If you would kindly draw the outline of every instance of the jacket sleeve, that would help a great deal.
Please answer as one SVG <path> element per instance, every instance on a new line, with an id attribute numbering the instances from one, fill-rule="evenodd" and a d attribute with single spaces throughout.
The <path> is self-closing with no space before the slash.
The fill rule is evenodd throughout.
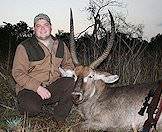
<path id="1" fill-rule="evenodd" d="M 27 54 L 25 48 L 20 44 L 17 48 L 15 54 L 14 60 L 13 62 L 12 75 L 15 80 L 17 84 L 26 89 L 32 90 L 36 92 L 38 87 L 41 85 L 41 82 L 34 78 L 29 75 L 28 72 L 30 62 L 29 62 Z"/>
<path id="2" fill-rule="evenodd" d="M 73 70 L 74 69 L 74 65 L 72 60 L 71 55 L 67 46 L 64 44 L 64 56 L 61 66 L 62 64 L 62 67 L 66 69 L 70 69 Z"/>

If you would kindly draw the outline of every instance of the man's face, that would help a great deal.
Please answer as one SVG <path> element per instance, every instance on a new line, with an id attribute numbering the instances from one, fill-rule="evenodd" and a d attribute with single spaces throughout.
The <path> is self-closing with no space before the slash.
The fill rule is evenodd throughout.
<path id="1" fill-rule="evenodd" d="M 51 34 L 52 28 L 51 29 L 51 24 L 47 21 L 43 19 L 38 20 L 35 24 L 34 28 L 34 32 L 36 36 L 37 37 L 42 40 L 44 40 L 48 39 Z"/>

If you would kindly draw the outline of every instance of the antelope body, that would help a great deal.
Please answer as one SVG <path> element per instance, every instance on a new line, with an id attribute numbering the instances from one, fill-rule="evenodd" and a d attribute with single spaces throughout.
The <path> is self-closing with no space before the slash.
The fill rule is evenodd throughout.
<path id="1" fill-rule="evenodd" d="M 142 116 L 138 114 L 139 111 L 143 105 L 145 98 L 148 94 L 151 88 L 155 88 L 159 87 L 157 82 L 152 84 L 141 84 L 129 86 L 117 87 L 105 87 L 102 81 L 95 81 L 95 82 L 91 82 L 97 84 L 95 85 L 96 89 L 95 94 L 85 102 L 81 103 L 78 107 L 83 115 L 84 115 L 85 121 L 82 125 L 84 129 L 89 129 L 102 130 L 115 132 L 117 131 L 121 131 L 126 132 L 132 130 L 141 130 L 147 118 L 147 113 L 146 113 Z M 157 127 L 158 128 L 162 128 L 162 117 L 161 117 L 158 122 Z M 104 90 L 99 90 L 102 89 Z"/>
<path id="2" fill-rule="evenodd" d="M 158 81 L 151 84 L 140 84 L 132 85 L 117 87 L 110 87 L 105 83 L 113 83 L 120 78 L 116 75 L 111 75 L 110 73 L 102 72 L 98 72 L 94 70 L 108 55 L 113 43 L 115 31 L 113 18 L 110 12 L 111 24 L 111 36 L 107 47 L 103 54 L 95 61 L 89 66 L 82 66 L 80 65 L 75 53 L 74 42 L 74 31 L 72 17 L 72 11 L 71 13 L 71 52 L 74 63 L 76 67 L 74 71 L 67 70 L 60 68 L 60 70 L 63 76 L 67 76 L 74 77 L 76 81 L 75 90 L 73 94 L 75 97 L 77 96 L 76 100 L 75 100 L 78 105 L 78 109 L 85 120 L 81 125 L 81 129 L 87 130 L 91 129 L 108 131 L 115 132 L 127 132 L 132 130 L 136 131 L 141 129 L 144 123 L 147 118 L 147 114 L 145 112 L 144 116 L 139 115 L 138 113 L 141 108 L 142 107 L 146 97 L 151 89 L 158 87 Z M 162 128 L 162 116 L 158 119 L 157 128 Z"/>
<path id="3" fill-rule="evenodd" d="M 104 76 L 104 74 L 106 78 L 106 74 L 100 73 L 96 73 L 97 72 L 91 69 L 90 69 L 85 73 L 90 73 L 82 75 L 81 73 L 77 76 L 79 80 L 82 77 L 82 81 L 80 81 L 76 82 L 76 89 L 77 89 L 73 94 L 79 96 L 77 101 L 78 105 L 78 109 L 80 113 L 85 120 L 81 125 L 81 126 L 83 130 L 87 130 L 91 129 L 108 131 L 115 132 L 127 132 L 133 130 L 131 131 L 141 130 L 147 118 L 147 113 L 144 114 L 144 116 L 139 115 L 138 113 L 143 106 L 144 101 L 145 103 L 145 98 L 148 94 L 151 89 L 155 89 L 159 86 L 159 82 L 149 83 L 151 84 L 146 83 L 142 84 L 130 85 L 118 87 L 113 87 L 107 86 L 106 83 L 107 83 L 112 83 L 119 79 L 117 75 L 112 75 L 108 74 L 107 78 L 107 82 L 105 83 L 105 82 L 102 78 L 96 79 L 100 76 Z M 161 115 L 158 121 L 157 125 L 157 129 L 162 129 L 162 117 Z M 87 68 L 83 67 L 82 66 L 83 70 L 85 68 L 87 71 Z M 78 76 L 80 75 L 82 76 L 80 77 Z M 74 72 L 77 73 L 77 71 Z"/>

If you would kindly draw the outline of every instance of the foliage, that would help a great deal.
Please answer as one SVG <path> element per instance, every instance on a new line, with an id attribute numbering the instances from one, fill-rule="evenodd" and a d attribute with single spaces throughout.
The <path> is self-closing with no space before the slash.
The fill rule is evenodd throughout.
<path id="1" fill-rule="evenodd" d="M 11 67 L 14 54 L 17 46 L 20 42 L 29 37 L 32 36 L 33 33 L 32 28 L 29 27 L 25 22 L 21 21 L 19 23 L 11 25 L 13 24 L 5 22 L 3 23 L 6 25 L 1 26 L 0 29 L 0 51 L 1 61 L 6 62 L 7 69 L 9 69 Z"/>
<path id="2" fill-rule="evenodd" d="M 109 27 L 110 23 L 108 10 L 110 10 L 112 12 L 115 22 L 116 31 L 122 33 L 129 35 L 131 37 L 136 37 L 141 38 L 143 34 L 143 30 L 144 26 L 143 24 L 138 24 L 136 25 L 131 22 L 128 23 L 126 20 L 127 13 L 126 4 L 121 0 L 89 0 L 89 3 L 86 8 L 85 6 L 85 11 L 89 12 L 88 13 L 88 19 L 91 21 L 92 25 L 91 25 L 84 31 L 80 33 L 83 33 L 89 29 L 92 28 L 93 35 L 97 30 L 101 36 L 101 34 L 105 33 L 102 31 L 109 30 Z"/>
<path id="3" fill-rule="evenodd" d="M 118 74 L 120 77 L 120 81 L 119 79 L 118 85 L 125 85 L 139 83 L 148 82 L 152 82 L 156 80 L 161 79 L 161 72 L 162 72 L 160 67 L 162 63 L 161 56 L 161 52 L 160 48 L 158 48 L 159 50 L 151 48 L 151 52 L 150 49 L 150 45 L 152 42 L 148 43 L 147 41 L 137 38 L 128 37 L 128 34 L 118 33 L 116 35 L 116 40 L 113 47 L 111 52 L 107 59 L 97 68 L 104 71 L 107 71 L 113 74 Z M 100 39 L 98 45 L 94 45 L 93 41 L 92 40 L 92 36 L 87 35 L 83 35 L 80 39 L 77 40 L 77 48 L 78 54 L 83 64 L 86 65 L 90 64 L 93 60 L 97 59 L 102 53 L 104 50 L 106 45 L 105 41 L 106 42 L 105 38 Z M 160 45 L 159 41 L 157 45 L 159 45 L 160 47 Z"/>
<path id="4" fill-rule="evenodd" d="M 13 129 L 13 128 L 18 126 L 21 125 L 22 121 L 22 119 L 18 117 L 14 117 L 16 118 L 10 118 L 6 120 L 2 121 L 1 119 L 0 124 L 0 126 L 2 126 L 8 130 Z"/>

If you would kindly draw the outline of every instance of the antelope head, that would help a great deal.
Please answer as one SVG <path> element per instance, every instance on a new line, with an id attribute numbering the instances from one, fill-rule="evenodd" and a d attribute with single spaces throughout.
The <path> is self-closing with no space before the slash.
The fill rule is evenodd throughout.
<path id="1" fill-rule="evenodd" d="M 113 83 L 119 79 L 119 76 L 117 75 L 113 75 L 109 73 L 103 72 L 95 71 L 95 69 L 108 55 L 113 45 L 115 36 L 115 26 L 113 18 L 111 12 L 109 11 L 110 16 L 111 20 L 111 34 L 109 39 L 107 34 L 107 46 L 105 50 L 102 55 L 88 66 L 82 66 L 79 62 L 76 53 L 74 35 L 74 31 L 73 20 L 72 11 L 70 8 L 70 50 L 73 61 L 76 67 L 74 70 L 75 71 L 59 68 L 62 75 L 63 76 L 70 77 L 74 77 L 75 81 L 75 90 L 73 93 L 75 103 L 79 104 L 89 99 L 94 96 L 97 92 L 101 93 L 105 87 L 105 83 Z"/>

